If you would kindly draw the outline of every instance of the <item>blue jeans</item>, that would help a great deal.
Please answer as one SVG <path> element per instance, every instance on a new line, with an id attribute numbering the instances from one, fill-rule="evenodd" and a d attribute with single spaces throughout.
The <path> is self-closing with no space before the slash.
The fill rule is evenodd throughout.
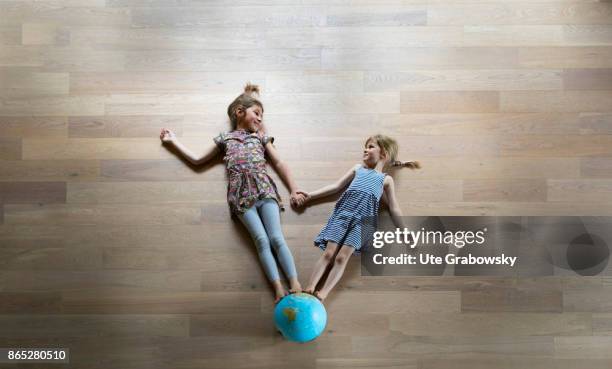
<path id="1" fill-rule="evenodd" d="M 292 278 L 297 277 L 297 273 L 292 255 L 286 243 L 281 229 L 280 220 L 280 212 L 278 204 L 273 198 L 267 198 L 258 201 L 244 213 L 237 215 L 249 232 L 256 246 L 260 260 L 267 276 L 270 281 L 275 281 L 280 279 L 278 269 L 271 250 L 273 247 L 280 264 L 287 278 Z"/>

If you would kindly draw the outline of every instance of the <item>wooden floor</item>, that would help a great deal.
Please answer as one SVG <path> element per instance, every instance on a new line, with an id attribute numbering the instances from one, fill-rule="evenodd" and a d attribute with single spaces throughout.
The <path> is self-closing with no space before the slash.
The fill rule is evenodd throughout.
<path id="1" fill-rule="evenodd" d="M 303 345 L 285 342 L 271 326 L 272 296 L 247 233 L 230 218 L 225 199 L 225 174 L 221 161 L 196 169 L 159 144 L 160 127 L 172 128 L 195 152 L 210 144 L 213 136 L 229 127 L 225 111 L 247 80 L 261 85 L 267 127 L 301 188 L 309 191 L 334 180 L 359 160 L 364 138 L 377 131 L 399 139 L 401 159 L 422 161 L 423 170 L 394 172 L 399 200 L 405 215 L 612 215 L 612 3 L 604 1 L 398 0 L 237 0 L 96 0 L 36 1 L 0 1 L 0 347 L 69 347 L 73 368 L 310 368 L 359 367 L 433 369 L 458 368 L 611 369 L 612 363 L 612 277 L 551 276 L 538 278 L 428 277 L 361 277 L 357 257 L 328 301 L 329 327 L 317 341 Z M 304 284 L 319 253 L 311 242 L 333 209 L 333 199 L 299 213 L 289 209 L 282 216 L 283 227 Z M 48 364 L 21 364 L 22 368 L 50 368 Z"/>

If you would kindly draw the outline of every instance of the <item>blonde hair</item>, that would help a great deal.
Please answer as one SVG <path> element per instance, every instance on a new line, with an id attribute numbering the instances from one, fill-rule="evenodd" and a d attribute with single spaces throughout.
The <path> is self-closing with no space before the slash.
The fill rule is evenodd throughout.
<path id="1" fill-rule="evenodd" d="M 388 136 L 377 134 L 367 138 L 365 143 L 366 147 L 370 141 L 374 141 L 381 149 L 382 153 L 386 156 L 386 164 L 396 167 L 407 167 L 411 169 L 419 169 L 422 167 L 418 161 L 413 161 L 403 162 L 397 159 L 399 148 L 396 140 Z"/>
<path id="2" fill-rule="evenodd" d="M 255 105 L 259 106 L 262 110 L 262 115 L 264 109 L 262 104 L 259 99 L 259 86 L 252 84 L 249 81 L 244 88 L 244 92 L 241 94 L 228 106 L 227 113 L 230 119 L 232 130 L 236 130 L 238 122 L 236 113 L 240 108 L 245 110 Z"/>

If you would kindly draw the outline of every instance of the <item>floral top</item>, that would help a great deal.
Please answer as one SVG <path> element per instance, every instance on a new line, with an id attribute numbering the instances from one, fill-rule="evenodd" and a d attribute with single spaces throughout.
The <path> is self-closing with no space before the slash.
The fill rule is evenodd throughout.
<path id="1" fill-rule="evenodd" d="M 231 210 L 235 213 L 243 213 L 255 204 L 259 199 L 272 198 L 278 202 L 280 209 L 284 210 L 280 195 L 273 180 L 266 171 L 265 146 L 268 142 L 274 142 L 274 138 L 266 135 L 261 137 L 255 133 L 250 133 L 244 130 L 235 130 L 226 133 L 222 133 L 213 139 L 221 151 L 225 153 L 224 158 L 229 180 L 228 185 L 227 200 Z"/>

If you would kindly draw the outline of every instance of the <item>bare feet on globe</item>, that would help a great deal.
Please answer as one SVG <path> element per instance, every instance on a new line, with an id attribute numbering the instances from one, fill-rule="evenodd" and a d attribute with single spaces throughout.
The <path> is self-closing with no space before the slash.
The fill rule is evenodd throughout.
<path id="1" fill-rule="evenodd" d="M 314 294 L 314 296 L 318 298 L 320 301 L 324 301 L 324 300 L 327 296 L 327 294 L 325 293 L 320 292 L 322 291 L 316 291 Z"/>
<path id="2" fill-rule="evenodd" d="M 311 286 L 307 286 L 304 290 L 303 292 L 307 293 L 308 294 L 314 295 L 314 292 L 315 288 Z"/>
<path id="3" fill-rule="evenodd" d="M 295 278 L 291 278 L 289 282 L 290 286 L 289 292 L 292 293 L 298 293 L 302 292 L 302 288 L 300 283 L 297 278 L 298 277 L 293 277 Z"/>
<path id="4" fill-rule="evenodd" d="M 275 304 L 279 302 L 284 296 L 288 295 L 287 291 L 285 289 L 282 285 L 280 281 L 281 280 L 278 280 L 273 282 L 274 289 L 275 293 L 275 301 L 274 299 Z"/>

